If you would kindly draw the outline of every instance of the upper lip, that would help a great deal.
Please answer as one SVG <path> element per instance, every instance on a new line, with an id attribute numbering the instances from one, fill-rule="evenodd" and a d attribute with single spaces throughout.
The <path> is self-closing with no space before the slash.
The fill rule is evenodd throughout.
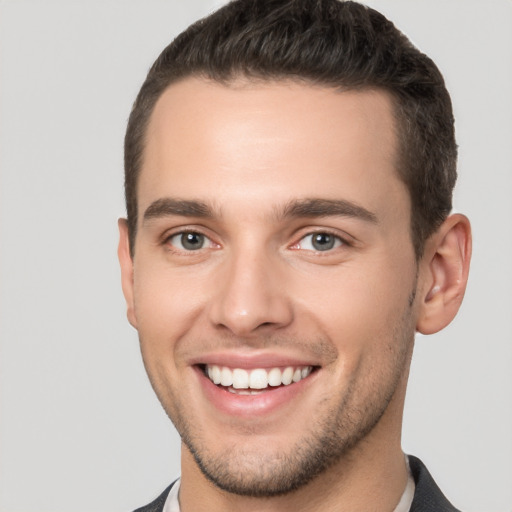
<path id="1" fill-rule="evenodd" d="M 266 352 L 251 352 L 245 353 L 233 351 L 226 351 L 222 352 L 215 352 L 199 355 L 188 360 L 190 365 L 212 365 L 223 366 L 231 368 L 237 368 L 248 369 L 263 368 L 286 367 L 291 366 L 295 367 L 308 366 L 320 366 L 319 362 L 311 358 L 298 356 L 289 354 Z"/>

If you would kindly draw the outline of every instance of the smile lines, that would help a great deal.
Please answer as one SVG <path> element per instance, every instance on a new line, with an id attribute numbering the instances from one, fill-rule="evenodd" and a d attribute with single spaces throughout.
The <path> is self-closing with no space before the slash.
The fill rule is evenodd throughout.
<path id="1" fill-rule="evenodd" d="M 313 366 L 292 367 L 264 369 L 260 368 L 251 370 L 247 370 L 238 368 L 233 369 L 216 365 L 205 365 L 205 373 L 214 384 L 235 389 L 244 389 L 261 390 L 269 387 L 286 386 L 298 382 L 310 375 Z"/>

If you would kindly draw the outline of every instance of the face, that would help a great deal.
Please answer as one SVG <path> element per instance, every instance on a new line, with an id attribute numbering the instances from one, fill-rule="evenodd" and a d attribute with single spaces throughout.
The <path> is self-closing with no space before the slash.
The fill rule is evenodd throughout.
<path id="1" fill-rule="evenodd" d="M 292 491 L 329 470 L 342 467 L 356 449 L 378 449 L 399 439 L 401 409 L 415 325 L 415 294 L 417 270 L 410 234 L 410 204 L 407 190 L 395 173 L 396 143 L 391 100 L 383 91 L 337 92 L 331 89 L 291 83 L 235 83 L 227 86 L 191 78 L 171 86 L 158 101 L 148 127 L 146 151 L 138 188 L 139 221 L 133 261 L 125 256 L 123 269 L 129 319 L 138 330 L 144 362 L 155 392 L 184 440 L 184 471 L 198 469 L 221 489 L 245 495 L 268 496 Z M 128 246 L 126 227 L 121 228 L 121 245 Z"/>

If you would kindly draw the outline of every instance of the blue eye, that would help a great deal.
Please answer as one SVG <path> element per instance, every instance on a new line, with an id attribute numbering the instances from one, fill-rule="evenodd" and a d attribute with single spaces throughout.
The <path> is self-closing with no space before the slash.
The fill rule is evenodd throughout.
<path id="1" fill-rule="evenodd" d="M 307 235 L 300 240 L 299 244 L 300 248 L 306 250 L 323 252 L 331 250 L 340 246 L 344 243 L 340 238 L 330 233 L 324 232 L 315 232 Z"/>
<path id="2" fill-rule="evenodd" d="M 169 241 L 171 245 L 178 249 L 186 251 L 194 251 L 199 250 L 211 243 L 209 239 L 204 235 L 200 233 L 194 232 L 182 232 L 174 235 L 169 238 Z"/>

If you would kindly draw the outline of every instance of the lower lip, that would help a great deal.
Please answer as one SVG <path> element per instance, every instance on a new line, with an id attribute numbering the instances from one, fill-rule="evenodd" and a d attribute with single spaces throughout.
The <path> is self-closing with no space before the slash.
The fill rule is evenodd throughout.
<path id="1" fill-rule="evenodd" d="M 204 393 L 209 401 L 220 411 L 231 416 L 248 417 L 262 416 L 273 412 L 280 408 L 285 406 L 303 394 L 316 377 L 318 372 L 316 371 L 311 374 L 306 378 L 296 383 L 285 386 L 267 388 L 267 391 L 263 391 L 255 395 L 243 395 L 230 392 L 224 388 L 213 384 L 200 368 L 196 367 L 197 373 Z"/>

